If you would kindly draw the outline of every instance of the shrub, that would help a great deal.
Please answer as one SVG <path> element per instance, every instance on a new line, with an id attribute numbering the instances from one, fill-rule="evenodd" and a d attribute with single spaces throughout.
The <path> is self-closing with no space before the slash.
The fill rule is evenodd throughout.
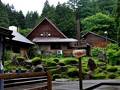
<path id="1" fill-rule="evenodd" d="M 108 72 L 116 72 L 118 70 L 117 67 L 111 66 L 110 65 L 107 69 Z"/>
<path id="2" fill-rule="evenodd" d="M 20 56 L 16 58 L 18 62 L 21 62 L 25 61 L 25 58 Z"/>
<path id="3" fill-rule="evenodd" d="M 57 65 L 56 62 L 52 61 L 47 61 L 46 63 L 48 67 L 55 66 Z"/>
<path id="4" fill-rule="evenodd" d="M 72 64 L 77 64 L 79 62 L 75 59 L 70 58 L 71 59 L 67 58 L 69 59 L 66 59 L 62 62 L 67 65 Z"/>
<path id="5" fill-rule="evenodd" d="M 34 57 L 36 58 L 33 58 L 31 63 L 34 65 L 36 65 L 41 64 L 42 60 L 38 57 Z"/>
<path id="6" fill-rule="evenodd" d="M 59 70 L 55 69 L 51 69 L 50 71 L 52 75 L 56 74 L 60 74 Z"/>
<path id="7" fill-rule="evenodd" d="M 57 63 L 59 62 L 59 59 L 54 59 L 53 61 Z"/>
<path id="8" fill-rule="evenodd" d="M 13 56 L 13 52 L 11 51 L 5 51 L 4 55 L 4 59 L 3 57 L 4 61 L 6 61 L 11 60 Z"/>
<path id="9" fill-rule="evenodd" d="M 52 78 L 54 80 L 62 77 L 61 76 L 60 74 L 59 74 L 54 74 Z"/>
<path id="10" fill-rule="evenodd" d="M 92 56 L 97 57 L 98 57 L 98 56 L 103 50 L 100 48 L 93 48 L 92 51 Z"/>
<path id="11" fill-rule="evenodd" d="M 63 66 L 65 66 L 65 64 L 61 62 L 59 62 L 58 65 Z"/>
<path id="12" fill-rule="evenodd" d="M 73 67 L 71 68 L 69 68 L 67 73 L 69 77 L 78 77 L 78 72 L 77 68 Z"/>
<path id="13" fill-rule="evenodd" d="M 92 77 L 95 79 L 105 79 L 106 77 L 107 76 L 103 73 L 99 73 L 101 74 L 96 74 L 96 75 Z"/>
<path id="14" fill-rule="evenodd" d="M 108 77 L 110 79 L 114 79 L 118 76 L 116 74 L 112 73 L 113 74 L 109 74 Z"/>

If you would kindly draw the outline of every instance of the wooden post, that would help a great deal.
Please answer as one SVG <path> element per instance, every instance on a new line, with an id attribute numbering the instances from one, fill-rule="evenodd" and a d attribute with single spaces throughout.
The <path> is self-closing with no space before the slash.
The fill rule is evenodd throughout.
<path id="1" fill-rule="evenodd" d="M 52 90 L 52 79 L 49 72 L 47 70 L 46 74 L 47 72 L 47 76 L 48 80 L 47 78 L 48 81 L 47 82 L 48 90 Z"/>
<path id="2" fill-rule="evenodd" d="M 4 53 L 3 49 L 4 51 L 4 46 L 3 41 L 4 43 L 3 37 L 4 36 L 0 35 L 0 74 L 3 74 L 4 73 L 3 68 L 3 64 L 2 66 L 3 62 L 2 64 L 3 60 L 3 51 Z M 3 79 L 0 79 L 0 90 L 4 90 L 4 83 Z"/>
<path id="3" fill-rule="evenodd" d="M 82 79 L 82 65 L 81 56 L 79 59 L 79 89 L 82 90 L 83 90 L 83 86 Z"/>

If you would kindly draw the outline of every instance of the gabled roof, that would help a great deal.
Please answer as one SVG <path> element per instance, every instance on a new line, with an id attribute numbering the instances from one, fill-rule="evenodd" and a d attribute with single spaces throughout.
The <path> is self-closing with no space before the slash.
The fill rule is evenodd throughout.
<path id="1" fill-rule="evenodd" d="M 39 27 L 42 22 L 46 20 L 48 22 L 61 34 L 64 38 L 67 38 L 67 36 L 66 36 L 58 29 L 59 28 L 54 25 L 56 24 L 53 24 L 53 22 L 49 20 L 49 19 L 45 17 L 33 30 L 33 31 L 30 32 L 27 37 L 28 38 L 35 29 Z"/>
<path id="2" fill-rule="evenodd" d="M 16 31 L 13 31 L 12 35 L 16 37 L 12 38 L 13 42 L 14 41 L 25 43 L 30 44 L 35 44 L 29 40 L 25 37 Z"/>
<path id="3" fill-rule="evenodd" d="M 101 35 L 99 35 L 93 32 L 88 32 L 81 37 L 84 38 L 88 36 L 90 34 L 92 34 L 98 37 L 109 40 L 109 41 L 117 43 L 118 42 L 107 37 L 105 37 Z"/>

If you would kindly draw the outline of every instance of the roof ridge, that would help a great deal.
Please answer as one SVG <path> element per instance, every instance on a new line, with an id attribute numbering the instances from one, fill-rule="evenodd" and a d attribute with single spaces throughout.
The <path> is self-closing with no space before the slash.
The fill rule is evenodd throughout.
<path id="1" fill-rule="evenodd" d="M 27 36 L 28 38 L 29 36 L 41 23 L 45 20 L 47 20 L 59 33 L 61 33 L 64 38 L 69 38 L 65 35 L 64 35 L 54 23 L 46 17 L 39 23 L 38 22 L 38 26 L 37 24 L 33 29 Z"/>

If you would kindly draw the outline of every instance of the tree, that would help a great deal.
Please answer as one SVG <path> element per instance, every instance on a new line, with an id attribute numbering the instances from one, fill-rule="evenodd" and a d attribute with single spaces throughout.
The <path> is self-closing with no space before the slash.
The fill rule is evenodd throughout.
<path id="1" fill-rule="evenodd" d="M 55 16 L 55 8 L 52 4 L 52 6 L 50 6 L 48 0 L 46 0 L 45 4 L 44 2 L 44 7 L 42 11 L 41 17 L 46 17 L 52 20 L 52 21 L 56 21 L 54 20 Z"/>
<path id="2" fill-rule="evenodd" d="M 0 1 L 0 26 L 5 27 L 7 28 L 9 25 L 9 23 L 8 14 L 4 4 Z"/>
<path id="3" fill-rule="evenodd" d="M 9 22 L 9 26 L 14 26 L 12 25 L 17 26 L 18 26 L 17 17 L 16 17 L 18 13 L 19 12 L 16 12 L 13 5 L 11 7 L 8 3 L 6 6 L 6 7 L 8 15 Z"/>
<path id="4" fill-rule="evenodd" d="M 117 35 L 116 33 L 117 37 L 117 41 L 120 45 L 120 0 L 117 0 L 116 10 L 114 11 L 116 11 L 115 14 L 115 18 L 116 26 L 115 24 L 116 28 L 115 28 L 117 31 Z"/>
<path id="5" fill-rule="evenodd" d="M 55 16 L 56 14 L 55 18 L 55 22 L 60 29 L 66 36 L 71 37 L 75 37 L 76 36 L 75 33 L 75 17 L 73 12 L 65 3 L 63 4 L 58 3 L 57 7 L 56 5 Z"/>
<path id="6" fill-rule="evenodd" d="M 39 18 L 39 16 L 37 12 L 34 12 L 30 11 L 32 12 L 28 12 L 26 16 L 26 20 L 25 25 L 26 23 L 26 28 L 32 28 L 36 26 L 34 25 L 36 25 Z"/>
<path id="7" fill-rule="evenodd" d="M 114 8 L 116 4 L 116 1 L 118 0 L 96 0 L 97 5 L 99 8 L 100 12 L 102 12 L 102 13 L 110 15 L 111 14 L 112 16 L 114 9 Z"/>
<path id="8" fill-rule="evenodd" d="M 90 16 L 84 19 L 83 19 L 81 23 L 82 23 L 84 32 L 89 32 L 90 31 L 95 32 L 99 34 L 104 35 L 104 32 L 107 31 L 108 33 L 107 37 L 111 37 L 110 38 L 112 37 L 112 39 L 116 39 L 115 38 L 116 33 L 114 27 L 114 21 L 115 23 L 114 18 L 111 17 L 111 16 L 100 13 L 95 14 L 97 15 Z"/>
<path id="9" fill-rule="evenodd" d="M 19 11 L 17 14 L 17 18 L 18 26 L 19 28 L 24 29 L 25 27 L 25 18 L 22 11 Z"/>

